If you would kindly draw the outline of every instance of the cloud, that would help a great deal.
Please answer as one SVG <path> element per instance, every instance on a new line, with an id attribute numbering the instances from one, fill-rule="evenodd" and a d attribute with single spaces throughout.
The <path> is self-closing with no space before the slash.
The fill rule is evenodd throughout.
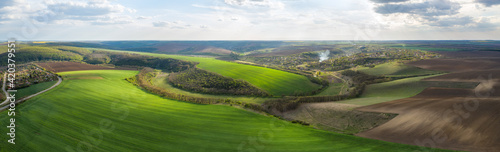
<path id="1" fill-rule="evenodd" d="M 16 5 L 16 0 L 2 0 L 2 2 L 0 4 L 0 8 L 2 8 L 10 6 L 14 6 L 15 3 Z"/>
<path id="2" fill-rule="evenodd" d="M 476 0 L 477 3 L 480 3 L 488 7 L 490 7 L 494 5 L 500 5 L 500 0 Z"/>
<path id="3" fill-rule="evenodd" d="M 274 0 L 224 0 L 225 3 L 232 6 L 252 7 L 260 7 L 277 8 L 284 8 L 284 3 Z"/>
<path id="4" fill-rule="evenodd" d="M 181 21 L 167 22 L 169 21 L 157 21 L 152 23 L 154 27 L 164 27 L 174 29 L 186 29 L 191 27 L 191 25 L 189 24 L 187 24 Z"/>
<path id="5" fill-rule="evenodd" d="M 166 27 L 171 24 L 169 23 L 171 22 L 160 21 L 156 22 L 154 22 L 152 23 L 154 27 Z"/>
<path id="6" fill-rule="evenodd" d="M 107 0 L 90 0 L 88 1 L 49 1 L 45 2 L 46 8 L 47 9 L 39 10 L 38 15 L 32 16 L 37 20 L 41 22 L 64 23 L 59 21 L 65 21 L 70 22 L 71 20 L 84 21 L 94 25 L 122 24 L 130 23 L 133 22 L 132 17 L 124 15 L 122 13 L 132 13 L 136 11 L 136 10 L 125 7 L 119 4 L 112 3 Z"/>
<path id="7" fill-rule="evenodd" d="M 153 17 L 144 16 L 140 16 L 135 19 L 143 20 L 146 19 L 151 19 Z"/>
<path id="8" fill-rule="evenodd" d="M 429 17 L 447 15 L 451 15 L 458 14 L 461 7 L 460 3 L 449 1 L 451 0 L 429 0 L 431 1 L 426 1 L 419 3 L 413 3 L 391 4 L 386 4 L 375 7 L 375 12 L 379 13 L 380 14 L 395 14 L 399 13 L 416 15 Z"/>
<path id="9" fill-rule="evenodd" d="M 126 11 L 130 12 L 134 12 L 135 10 L 127 8 L 119 4 L 113 4 L 109 2 L 106 0 L 101 0 L 97 1 L 95 0 L 93 1 L 83 2 L 79 1 L 73 2 L 49 2 L 47 5 L 47 9 L 53 12 L 56 12 L 61 13 L 65 15 L 72 16 L 96 16 L 105 15 L 113 13 L 121 13 Z"/>
<path id="10" fill-rule="evenodd" d="M 410 0 L 369 0 L 376 3 L 384 3 L 399 2 L 405 2 Z"/>
<path id="11" fill-rule="evenodd" d="M 28 3 L 24 0 L 2 0 L 2 2 L 0 2 L 0 20 L 6 23 L 13 20 L 17 20 L 29 16 L 26 14 L 30 14 L 35 12 L 35 7 L 33 7 Z"/>
<path id="12" fill-rule="evenodd" d="M 428 24 L 432 26 L 445 27 L 462 26 L 466 26 L 471 24 L 475 24 L 475 22 L 472 17 L 466 16 L 464 17 L 449 17 L 441 19 L 438 19 Z"/>

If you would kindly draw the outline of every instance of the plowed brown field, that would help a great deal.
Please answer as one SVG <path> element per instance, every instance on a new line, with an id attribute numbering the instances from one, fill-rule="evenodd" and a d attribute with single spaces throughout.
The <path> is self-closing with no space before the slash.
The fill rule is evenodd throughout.
<path id="1" fill-rule="evenodd" d="M 449 81 L 480 82 L 480 84 L 474 89 L 428 88 L 414 97 L 361 107 L 355 110 L 370 112 L 393 113 L 399 114 L 396 118 L 376 128 L 357 134 L 358 136 L 399 143 L 446 149 L 472 151 L 489 151 L 493 152 L 500 151 L 500 59 L 488 55 L 488 58 L 450 59 L 438 59 L 418 61 L 410 64 L 426 69 L 448 71 L 453 73 L 424 79 L 434 81 Z"/>

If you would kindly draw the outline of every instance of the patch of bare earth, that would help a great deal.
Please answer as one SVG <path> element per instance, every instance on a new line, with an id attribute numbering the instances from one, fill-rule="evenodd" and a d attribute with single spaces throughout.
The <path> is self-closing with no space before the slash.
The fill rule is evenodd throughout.
<path id="1" fill-rule="evenodd" d="M 315 103 L 301 104 L 296 110 L 289 111 L 282 113 L 283 118 L 290 120 L 298 120 L 309 123 L 314 127 L 318 129 L 343 133 L 349 134 L 353 134 L 370 129 L 385 123 L 390 120 L 396 116 L 395 114 L 388 114 L 368 112 L 356 111 L 352 109 L 359 107 L 358 105 L 345 104 L 332 102 L 327 103 Z"/>
<path id="2" fill-rule="evenodd" d="M 418 61 L 410 64 L 420 67 L 433 70 L 440 70 L 452 72 L 448 74 L 425 79 L 425 80 L 436 81 L 479 82 L 481 83 L 474 89 L 432 88 L 428 88 L 414 97 L 356 108 L 356 110 L 367 112 L 394 113 L 400 114 L 392 120 L 380 126 L 362 133 L 356 134 L 358 136 L 392 142 L 437 148 L 468 151 L 478 151 L 493 152 L 500 151 L 500 58 L 494 59 L 489 56 L 488 58 L 456 59 L 438 59 Z"/>

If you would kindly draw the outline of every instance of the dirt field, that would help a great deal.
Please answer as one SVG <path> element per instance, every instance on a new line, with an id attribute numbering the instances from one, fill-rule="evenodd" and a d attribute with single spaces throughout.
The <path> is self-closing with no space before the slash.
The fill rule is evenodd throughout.
<path id="1" fill-rule="evenodd" d="M 411 65 L 426 69 L 434 70 L 439 71 L 453 72 L 466 71 L 489 70 L 496 69 L 500 68 L 500 58 L 473 58 L 469 59 L 438 59 L 422 60 L 414 62 L 409 63 L 409 65 Z"/>
<path id="2" fill-rule="evenodd" d="M 353 134 L 370 129 L 385 123 L 392 119 L 397 115 L 393 114 L 389 114 L 355 111 L 352 109 L 359 107 L 358 105 L 345 104 L 332 102 L 327 103 L 315 103 L 303 104 L 299 106 L 296 110 L 290 111 L 283 113 L 283 118 L 291 120 L 300 120 L 306 122 L 310 124 L 316 128 L 324 130 L 344 133 L 349 134 Z"/>
<path id="3" fill-rule="evenodd" d="M 455 51 L 452 51 L 448 52 L 434 52 L 442 55 L 446 58 L 487 58 L 496 57 L 500 57 L 500 52 L 498 51 L 459 51 L 453 52 Z"/>
<path id="4" fill-rule="evenodd" d="M 394 113 L 400 114 L 395 118 L 386 123 L 368 131 L 357 134 L 357 136 L 376 139 L 393 142 L 437 148 L 470 151 L 500 151 L 500 129 L 497 128 L 500 126 L 500 58 L 480 56 L 484 58 L 456 59 L 438 59 L 419 61 L 410 64 L 427 69 L 447 71 L 452 72 L 448 74 L 429 78 L 423 80 L 441 81 L 480 82 L 480 84 L 474 89 L 428 88 L 416 96 L 409 98 L 356 108 L 356 110 L 367 112 Z"/>
<path id="5" fill-rule="evenodd" d="M 95 65 L 87 64 L 72 62 L 46 62 L 44 63 L 35 63 L 38 65 L 48 70 L 56 73 L 59 72 L 71 71 L 88 70 L 105 70 L 114 69 L 114 68 L 99 66 Z"/>

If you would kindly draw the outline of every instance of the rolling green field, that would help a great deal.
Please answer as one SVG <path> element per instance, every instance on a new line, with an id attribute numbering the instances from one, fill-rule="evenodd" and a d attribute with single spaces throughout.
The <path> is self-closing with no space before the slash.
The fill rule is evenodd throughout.
<path id="1" fill-rule="evenodd" d="M 135 75 L 138 71 L 100 70 L 93 71 L 79 71 L 59 73 L 63 75 L 79 75 L 83 74 L 98 75 L 104 79 L 77 79 L 65 80 L 57 87 L 45 93 L 31 99 L 16 107 L 16 145 L 6 143 L 7 137 L 4 133 L 0 138 L 0 151 L 169 151 L 188 151 L 192 152 L 211 151 L 280 151 L 284 152 L 303 151 L 316 151 L 320 152 L 329 151 L 403 151 L 426 150 L 430 149 L 369 139 L 317 130 L 244 110 L 222 105 L 201 105 L 169 100 L 145 92 L 123 79 Z M 9 117 L 5 111 L 0 113 L 0 126 L 7 126 Z"/>
<path id="2" fill-rule="evenodd" d="M 429 81 L 420 81 L 423 79 L 436 76 L 438 75 L 431 75 L 429 76 L 423 76 L 403 79 L 387 82 L 369 85 L 368 85 L 363 93 L 360 98 L 353 99 L 349 100 L 339 101 L 339 103 L 344 103 L 360 105 L 368 105 L 390 101 L 405 98 L 411 97 L 416 95 L 425 89 L 429 87 L 434 87 L 457 88 L 472 88 L 476 87 L 479 83 L 463 82 L 451 82 Z"/>
<path id="3" fill-rule="evenodd" d="M 332 83 L 334 84 L 329 84 L 331 85 L 320 93 L 316 95 L 313 96 L 324 96 L 335 95 L 339 95 L 341 93 L 342 89 L 346 89 L 348 87 L 343 83 Z"/>
<path id="4" fill-rule="evenodd" d="M 118 52 L 122 52 L 135 53 L 145 55 L 178 59 L 182 60 L 198 62 L 201 63 L 196 67 L 206 70 L 220 74 L 224 76 L 230 77 L 234 79 L 241 79 L 246 81 L 276 96 L 287 95 L 291 95 L 296 92 L 310 92 L 314 90 L 318 89 L 322 86 L 310 82 L 308 78 L 304 76 L 282 71 L 278 70 L 248 65 L 241 64 L 219 60 L 211 57 L 196 57 L 176 55 L 159 54 L 151 53 L 136 52 L 122 51 Z M 118 50 L 106 50 L 109 51 L 116 51 Z M 100 50 L 105 50 L 103 49 L 97 49 Z"/>
<path id="5" fill-rule="evenodd" d="M 428 70 L 412 66 L 404 65 L 404 63 L 390 62 L 382 64 L 378 65 L 377 64 L 374 68 L 364 67 L 357 68 L 358 71 L 363 72 L 367 74 L 374 75 L 383 75 L 391 77 L 404 76 L 417 76 L 422 75 L 437 74 L 442 72 L 436 71 Z"/>
<path id="6" fill-rule="evenodd" d="M 19 89 L 17 93 L 16 94 L 16 98 L 20 99 L 21 98 L 31 95 L 44 90 L 54 85 L 58 81 L 49 81 L 51 82 L 46 82 L 40 83 L 33 85 L 30 86 L 26 88 Z"/>

